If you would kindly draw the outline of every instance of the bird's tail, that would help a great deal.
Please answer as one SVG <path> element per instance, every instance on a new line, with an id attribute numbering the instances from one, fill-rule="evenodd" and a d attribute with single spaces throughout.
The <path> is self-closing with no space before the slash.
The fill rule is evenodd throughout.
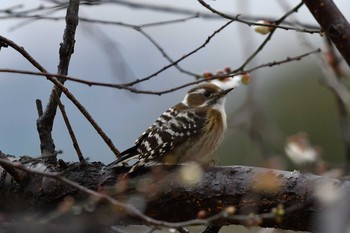
<path id="1" fill-rule="evenodd" d="M 123 166 L 129 162 L 131 160 L 138 156 L 138 153 L 136 149 L 136 146 L 134 146 L 122 152 L 116 160 L 109 164 L 105 167 L 106 170 L 111 169 L 117 168 Z"/>
<path id="2" fill-rule="evenodd" d="M 122 152 L 116 160 L 109 164 L 104 167 L 100 172 L 100 178 L 98 183 L 101 184 L 105 183 L 107 180 L 115 176 L 116 171 L 119 169 L 123 169 L 123 165 L 124 166 L 131 160 L 138 156 L 138 153 L 136 147 L 137 146 L 133 147 L 132 147 Z M 127 173 L 131 172 L 127 170 L 126 173 Z"/>

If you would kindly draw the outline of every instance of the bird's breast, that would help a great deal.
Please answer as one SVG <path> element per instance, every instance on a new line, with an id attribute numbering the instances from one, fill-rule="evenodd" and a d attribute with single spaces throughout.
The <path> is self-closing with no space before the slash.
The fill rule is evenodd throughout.
<path id="1" fill-rule="evenodd" d="M 172 152 L 177 155 L 178 163 L 182 163 L 190 161 L 194 161 L 203 164 L 208 164 L 212 162 L 212 155 L 222 140 L 226 126 L 226 117 L 219 111 L 215 109 L 209 109 L 205 125 L 198 136 L 190 139 L 186 142 L 180 147 L 176 149 L 177 151 Z"/>

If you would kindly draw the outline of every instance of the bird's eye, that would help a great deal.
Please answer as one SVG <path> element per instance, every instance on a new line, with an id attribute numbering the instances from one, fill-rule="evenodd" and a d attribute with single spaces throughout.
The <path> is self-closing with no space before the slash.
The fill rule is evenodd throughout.
<path id="1" fill-rule="evenodd" d="M 206 90 L 203 94 L 204 96 L 208 98 L 209 97 L 211 96 L 213 92 L 209 90 Z"/>

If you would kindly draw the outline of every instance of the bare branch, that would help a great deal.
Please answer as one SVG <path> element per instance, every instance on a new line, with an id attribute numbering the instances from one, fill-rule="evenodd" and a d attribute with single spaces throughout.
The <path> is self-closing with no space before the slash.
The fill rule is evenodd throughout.
<path id="1" fill-rule="evenodd" d="M 136 25 L 131 24 L 118 21 L 96 19 L 92 18 L 80 17 L 79 20 L 85 22 L 97 24 L 107 25 L 111 25 L 127 27 L 137 27 L 141 28 L 159 26 L 176 23 L 183 22 L 193 19 L 197 18 L 210 19 L 220 19 L 224 18 L 231 19 L 239 23 L 245 24 L 248 26 L 266 26 L 273 27 L 285 30 L 290 30 L 300 32 L 308 33 L 312 34 L 321 32 L 320 28 L 315 25 L 311 25 L 303 23 L 297 23 L 302 27 L 294 27 L 295 23 L 288 21 L 283 22 L 284 25 L 269 25 L 256 22 L 262 20 L 272 22 L 276 19 L 262 16 L 252 16 L 237 14 L 239 15 L 231 15 L 224 13 L 220 13 L 225 16 L 209 14 L 197 12 L 194 12 L 187 17 L 179 19 L 173 20 L 169 20 L 144 24 Z M 24 14 L 12 14 L 4 16 L 0 16 L 0 19 L 8 19 L 12 18 L 17 19 L 31 19 L 30 23 L 35 21 L 33 20 L 44 20 L 57 21 L 65 19 L 65 17 L 46 16 L 41 14 L 30 15 Z M 210 8 L 208 9 L 213 9 L 215 14 L 216 9 Z"/>
<path id="2" fill-rule="evenodd" d="M 178 59 L 154 73 L 144 78 L 136 80 L 135 81 L 123 84 L 123 85 L 128 86 L 132 86 L 139 83 L 149 80 L 162 72 L 175 65 L 176 65 L 183 60 L 194 54 L 203 48 L 210 42 L 213 37 L 219 33 L 234 21 L 231 20 L 226 23 L 209 36 L 208 37 L 204 43 L 195 49 Z"/>
<path id="3" fill-rule="evenodd" d="M 58 74 L 67 75 L 71 56 L 73 54 L 75 41 L 75 33 L 78 22 L 79 0 L 70 0 L 67 10 L 66 17 L 66 26 L 63 38 L 63 41 L 60 45 L 60 52 L 59 50 L 60 59 L 58 67 Z M 42 115 L 38 118 L 37 123 L 37 129 L 39 134 L 41 151 L 44 157 L 47 154 L 51 154 L 55 152 L 55 147 L 51 132 L 52 130 L 57 108 L 57 99 L 56 97 L 60 98 L 62 91 L 58 86 L 54 86 L 50 95 L 48 103 Z M 54 157 L 52 157 L 47 161 L 55 163 L 58 160 Z M 58 79 L 59 82 L 63 84 L 65 80 Z"/>
<path id="4" fill-rule="evenodd" d="M 69 134 L 73 144 L 73 146 L 76 151 L 81 166 L 84 166 L 85 164 L 85 160 L 78 143 L 68 117 L 64 106 L 60 100 L 61 99 L 57 96 L 59 95 L 55 95 L 58 105 L 63 117 L 65 123 Z"/>
<path id="5" fill-rule="evenodd" d="M 140 28 L 137 30 L 148 39 L 159 51 L 163 56 L 164 57 L 172 64 L 174 64 L 174 67 L 180 71 L 181 72 L 187 74 L 196 78 L 199 78 L 199 75 L 196 74 L 189 71 L 185 70 L 178 65 L 180 64 L 175 63 L 173 59 L 171 58 L 170 57 L 165 51 L 150 35 Z"/>
<path id="6" fill-rule="evenodd" d="M 52 77 L 58 77 L 62 78 L 66 75 L 59 75 L 55 74 L 57 75 L 45 75 L 46 78 L 60 88 L 67 98 L 71 100 L 71 101 L 78 109 L 82 114 L 90 123 L 115 155 L 118 156 L 120 153 L 111 140 L 105 133 L 85 108 L 75 97 L 64 85 L 55 78 Z M 18 52 L 32 64 L 42 72 L 44 73 L 48 73 L 34 58 L 30 56 L 28 52 L 22 47 L 21 47 L 12 41 L 4 37 L 0 36 L 0 41 L 4 42 L 5 43 L 14 49 Z M 56 154 L 54 153 L 50 153 L 49 155 Z"/>
<path id="7" fill-rule="evenodd" d="M 176 87 L 161 91 L 154 91 L 142 90 L 130 87 L 123 84 L 118 84 L 108 83 L 89 81 L 68 76 L 48 73 L 35 72 L 31 71 L 16 70 L 8 69 L 0 69 L 0 72 L 15 73 L 34 75 L 49 77 L 57 77 L 71 81 L 83 84 L 90 86 L 97 86 L 114 88 L 127 90 L 133 93 L 146 94 L 156 95 L 160 95 L 173 92 L 186 87 L 215 79 L 218 79 L 223 77 L 227 77 L 227 74 L 221 75 L 213 75 L 212 77 L 205 79 L 201 79 L 181 85 Z M 298 61 L 304 58 L 313 54 L 320 53 L 321 49 L 316 49 L 316 50 L 309 52 L 293 57 L 287 57 L 286 59 L 265 63 L 249 69 L 242 71 L 241 72 L 239 67 L 228 74 L 232 76 L 252 72 L 262 68 L 271 67 L 287 63 L 294 61 Z"/>
<path id="8" fill-rule="evenodd" d="M 268 42 L 272 37 L 272 36 L 276 30 L 276 28 L 272 28 L 271 32 L 269 34 L 256 50 L 247 58 L 245 62 L 241 65 L 240 70 L 243 70 L 250 62 L 253 59 L 257 56 L 259 52 L 261 52 Z M 289 11 L 279 19 L 274 22 L 275 25 L 278 25 L 284 21 L 287 17 L 293 13 L 297 12 L 297 11 L 303 4 L 303 2 L 301 2 L 295 7 Z"/>
<path id="9" fill-rule="evenodd" d="M 199 18 L 199 14 L 195 14 L 192 16 L 190 16 L 183 18 L 172 20 L 163 21 L 150 23 L 143 24 L 139 25 L 140 28 L 151 27 L 158 26 L 162 26 L 170 24 L 184 22 L 194 19 Z"/>
<path id="10" fill-rule="evenodd" d="M 198 0 L 199 3 L 203 6 L 209 10 L 213 13 L 216 14 L 221 17 L 224 18 L 232 20 L 245 24 L 249 26 L 266 26 L 277 29 L 292 30 L 299 32 L 303 32 L 312 34 L 315 33 L 320 33 L 320 29 L 314 29 L 298 28 L 280 25 L 276 23 L 276 24 L 273 25 L 260 23 L 248 21 L 243 19 L 241 19 L 241 15 L 232 16 L 228 14 L 218 11 L 213 8 L 203 0 Z M 263 20 L 263 17 L 259 19 L 259 20 Z M 275 20 L 267 20 L 270 21 L 277 21 Z"/>
<path id="11" fill-rule="evenodd" d="M 350 67 L 350 26 L 348 22 L 341 12 L 332 0 L 303 0 L 303 1 L 323 29 L 327 36 L 330 38 L 344 58 Z"/>

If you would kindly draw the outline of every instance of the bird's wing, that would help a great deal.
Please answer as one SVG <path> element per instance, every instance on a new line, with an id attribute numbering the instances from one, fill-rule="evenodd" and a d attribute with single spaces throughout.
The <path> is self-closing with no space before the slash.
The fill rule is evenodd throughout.
<path id="1" fill-rule="evenodd" d="M 177 146 L 187 141 L 189 138 L 200 134 L 205 123 L 205 111 L 197 111 L 195 115 L 194 110 L 188 109 L 185 105 L 178 104 L 162 114 L 135 142 L 135 146 L 123 152 L 119 158 L 112 163 L 114 167 L 133 159 L 138 159 L 131 169 L 130 173 L 139 167 L 143 166 L 147 163 L 153 161 L 161 161 L 161 158 L 168 152 L 172 151 Z"/>
<path id="2" fill-rule="evenodd" d="M 179 111 L 171 109 L 162 115 L 158 119 L 137 141 L 137 150 L 139 154 L 138 160 L 134 166 L 140 167 L 151 161 L 161 161 L 164 155 L 171 151 L 178 146 L 185 142 L 190 138 L 199 135 L 201 132 L 206 120 L 204 116 L 205 112 L 201 111 L 194 113 L 192 109 Z"/>

